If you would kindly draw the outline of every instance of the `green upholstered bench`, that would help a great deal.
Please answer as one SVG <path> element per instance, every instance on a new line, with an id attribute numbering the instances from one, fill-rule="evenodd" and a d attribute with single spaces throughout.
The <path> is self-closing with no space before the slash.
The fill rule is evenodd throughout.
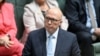
<path id="1" fill-rule="evenodd" d="M 100 56 L 100 42 L 96 43 L 94 43 L 92 44 L 93 48 L 93 50 L 94 56 Z"/>

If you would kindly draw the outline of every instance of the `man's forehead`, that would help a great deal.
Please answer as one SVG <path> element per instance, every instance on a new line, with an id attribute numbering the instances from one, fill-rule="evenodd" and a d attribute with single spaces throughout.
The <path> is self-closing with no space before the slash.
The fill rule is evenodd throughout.
<path id="1" fill-rule="evenodd" d="M 45 15 L 48 17 L 58 17 L 58 15 L 52 12 L 48 13 Z"/>
<path id="2" fill-rule="evenodd" d="M 46 14 L 47 17 L 52 17 L 58 19 L 62 16 L 62 14 L 60 10 L 56 8 L 57 9 L 49 9 Z"/>

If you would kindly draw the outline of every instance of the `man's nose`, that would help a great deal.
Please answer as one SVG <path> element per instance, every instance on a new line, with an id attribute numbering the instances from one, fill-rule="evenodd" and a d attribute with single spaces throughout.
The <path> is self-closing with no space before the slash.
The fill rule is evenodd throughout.
<path id="1" fill-rule="evenodd" d="M 50 20 L 49 19 L 48 24 L 51 24 L 53 22 Z"/>

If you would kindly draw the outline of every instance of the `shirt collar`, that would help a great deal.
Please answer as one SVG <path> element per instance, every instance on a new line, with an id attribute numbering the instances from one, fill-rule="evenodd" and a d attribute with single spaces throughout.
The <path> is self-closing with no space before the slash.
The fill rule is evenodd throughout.
<path id="1" fill-rule="evenodd" d="M 59 29 L 58 27 L 57 30 L 50 36 L 54 36 L 56 39 L 58 37 L 58 33 Z M 46 29 L 46 37 L 49 37 L 50 35 L 50 34 Z"/>

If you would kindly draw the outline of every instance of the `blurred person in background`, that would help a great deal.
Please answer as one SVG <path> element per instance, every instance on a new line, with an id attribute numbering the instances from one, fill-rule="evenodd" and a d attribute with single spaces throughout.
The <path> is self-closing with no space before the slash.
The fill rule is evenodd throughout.
<path id="1" fill-rule="evenodd" d="M 14 9 L 12 4 L 4 2 L 6 1 L 4 0 L 0 0 L 0 56 L 21 56 L 22 54 L 23 45 L 19 42 L 18 41 L 16 37 L 17 30 L 15 22 L 14 13 Z"/>
<path id="2" fill-rule="evenodd" d="M 77 36 L 78 41 L 81 49 L 82 51 L 82 56 L 92 56 L 93 54 L 92 45 L 90 45 L 94 42 L 98 42 L 99 41 L 100 43 L 100 0 L 66 0 L 65 11 L 64 13 L 66 17 L 67 17 L 69 22 L 69 26 L 68 30 L 76 34 Z"/>

